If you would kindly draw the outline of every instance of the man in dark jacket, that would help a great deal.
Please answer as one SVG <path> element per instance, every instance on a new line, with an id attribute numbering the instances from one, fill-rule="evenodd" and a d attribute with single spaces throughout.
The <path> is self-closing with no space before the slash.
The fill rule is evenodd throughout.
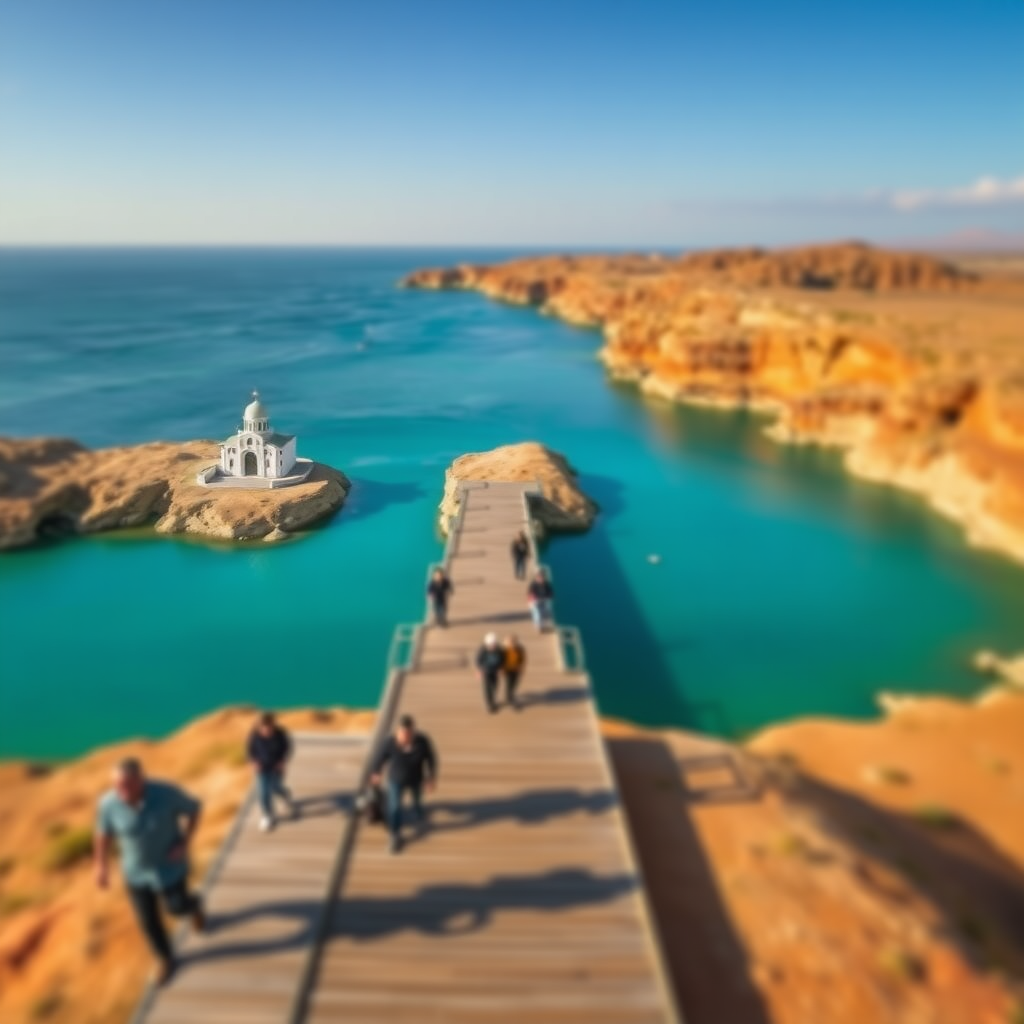
<path id="1" fill-rule="evenodd" d="M 416 731 L 413 717 L 403 714 L 394 733 L 383 746 L 374 764 L 371 784 L 380 784 L 382 769 L 387 763 L 387 801 L 388 823 L 391 834 L 391 853 L 398 853 L 402 847 L 402 797 L 407 790 L 412 794 L 417 823 L 423 824 L 422 789 L 432 791 L 437 783 L 438 762 L 431 740 L 424 734 Z"/>
<path id="2" fill-rule="evenodd" d="M 276 721 L 273 713 L 263 712 L 249 736 L 247 747 L 248 757 L 254 768 L 262 813 L 260 824 L 261 830 L 268 831 L 273 828 L 275 821 L 273 798 L 275 794 L 284 800 L 291 814 L 295 812 L 290 792 L 284 784 L 285 765 L 291 754 L 292 747 L 289 735 Z"/>
<path id="3" fill-rule="evenodd" d="M 450 579 L 442 568 L 437 568 L 432 575 L 427 587 L 427 593 L 433 613 L 433 619 L 436 625 L 443 627 L 447 626 L 447 606 L 449 598 L 454 589 Z"/>
<path id="4" fill-rule="evenodd" d="M 539 631 L 543 632 L 552 616 L 551 602 L 554 596 L 553 588 L 543 569 L 539 569 L 528 587 L 528 602 L 534 623 Z"/>
<path id="5" fill-rule="evenodd" d="M 530 552 L 530 546 L 525 531 L 521 531 L 512 542 L 510 548 L 513 563 L 515 579 L 525 579 L 526 573 L 526 568 Z"/>
<path id="6" fill-rule="evenodd" d="M 495 698 L 500 675 L 505 665 L 505 650 L 500 646 L 497 634 L 491 632 L 485 636 L 483 645 L 478 650 L 476 662 L 483 688 L 485 703 L 489 711 L 493 713 L 498 709 Z"/>

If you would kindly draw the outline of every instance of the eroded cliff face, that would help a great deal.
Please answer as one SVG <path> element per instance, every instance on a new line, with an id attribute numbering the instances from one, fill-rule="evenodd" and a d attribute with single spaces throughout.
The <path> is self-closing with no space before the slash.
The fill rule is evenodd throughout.
<path id="1" fill-rule="evenodd" d="M 674 259 L 660 256 L 546 257 L 491 267 L 469 265 L 414 273 L 403 283 L 414 288 L 470 288 L 502 301 L 532 305 L 570 322 L 603 328 L 605 343 L 599 355 L 612 377 L 636 382 L 645 394 L 674 401 L 761 407 L 778 413 L 770 435 L 781 441 L 842 445 L 851 472 L 923 493 L 936 509 L 963 523 L 972 542 L 1024 558 L 1024 281 L 977 275 L 924 255 L 884 251 L 851 244 L 768 252 L 756 249 L 712 251 Z"/>
<path id="2" fill-rule="evenodd" d="M 273 490 L 212 489 L 196 485 L 196 473 L 217 461 L 217 442 L 158 443 L 90 451 L 72 440 L 52 438 L 0 439 L 0 549 L 25 546 L 54 535 L 92 533 L 120 528 L 153 525 L 159 533 L 184 533 L 225 540 L 280 540 L 333 514 L 343 504 L 350 485 L 343 473 L 318 463 L 304 484 Z"/>

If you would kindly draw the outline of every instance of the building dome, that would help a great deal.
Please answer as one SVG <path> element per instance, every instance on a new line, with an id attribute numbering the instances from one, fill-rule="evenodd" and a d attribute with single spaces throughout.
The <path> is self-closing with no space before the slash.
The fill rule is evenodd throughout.
<path id="1" fill-rule="evenodd" d="M 268 418 L 268 414 L 266 409 L 259 399 L 258 392 L 254 390 L 253 395 L 253 399 L 245 408 L 243 415 L 243 419 L 247 421 L 263 420 Z"/>

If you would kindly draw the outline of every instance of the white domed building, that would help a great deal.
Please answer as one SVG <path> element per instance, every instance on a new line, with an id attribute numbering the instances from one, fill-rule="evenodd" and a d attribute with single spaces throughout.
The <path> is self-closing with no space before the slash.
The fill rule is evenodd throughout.
<path id="1" fill-rule="evenodd" d="M 308 477 L 314 465 L 311 460 L 298 458 L 296 454 L 296 436 L 277 432 L 271 428 L 268 411 L 254 390 L 251 402 L 244 408 L 241 430 L 220 444 L 220 462 L 198 474 L 197 482 L 205 486 L 230 486 L 250 488 L 276 488 L 300 483 Z"/>

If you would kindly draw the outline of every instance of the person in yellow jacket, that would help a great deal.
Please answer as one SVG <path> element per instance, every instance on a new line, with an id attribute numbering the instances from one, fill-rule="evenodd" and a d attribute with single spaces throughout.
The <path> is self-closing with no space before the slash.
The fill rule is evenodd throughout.
<path id="1" fill-rule="evenodd" d="M 520 707 L 516 697 L 516 689 L 525 666 L 526 658 L 526 651 L 515 635 L 508 635 L 503 642 L 504 659 L 503 666 L 503 673 L 505 682 L 506 702 L 519 711 Z"/>

